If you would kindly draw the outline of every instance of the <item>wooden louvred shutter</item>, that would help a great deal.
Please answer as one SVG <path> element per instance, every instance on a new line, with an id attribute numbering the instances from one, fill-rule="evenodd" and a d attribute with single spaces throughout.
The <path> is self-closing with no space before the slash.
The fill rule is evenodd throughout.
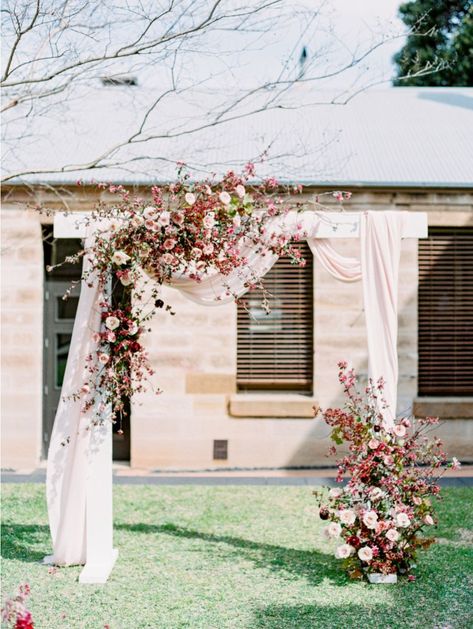
<path id="1" fill-rule="evenodd" d="M 313 263 L 312 254 L 306 242 L 295 243 L 306 261 L 306 267 L 295 266 L 287 257 L 281 257 L 263 279 L 264 286 L 270 294 L 269 300 L 271 310 L 268 315 L 262 308 L 262 289 L 255 289 L 246 294 L 243 299 L 246 306 L 238 305 L 237 323 L 238 327 L 237 342 L 237 383 L 240 390 L 278 390 L 311 392 L 313 376 Z"/>
<path id="2" fill-rule="evenodd" d="M 419 359 L 419 395 L 434 396 L 473 396 L 473 227 L 445 228 L 429 228 L 429 238 L 419 241 L 418 341 Z"/>

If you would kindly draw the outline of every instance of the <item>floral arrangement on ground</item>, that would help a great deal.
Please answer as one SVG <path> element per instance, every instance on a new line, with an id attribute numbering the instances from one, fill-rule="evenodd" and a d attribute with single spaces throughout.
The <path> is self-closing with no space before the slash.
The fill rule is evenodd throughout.
<path id="1" fill-rule="evenodd" d="M 439 479 L 448 467 L 458 469 L 460 464 L 454 457 L 449 464 L 440 440 L 426 435 L 439 420 L 431 417 L 416 420 L 405 417 L 397 421 L 390 421 L 383 395 L 384 383 L 382 379 L 375 383 L 370 380 L 361 393 L 356 373 L 344 362 L 339 362 L 339 381 L 343 385 L 346 398 L 344 408 L 327 409 L 322 414 L 324 420 L 331 427 L 332 455 L 337 452 L 336 447 L 343 444 L 348 447 L 348 453 L 339 460 L 337 482 L 342 483 L 344 475 L 350 477 L 345 486 L 315 493 L 319 501 L 319 517 L 329 522 L 323 532 L 329 539 L 344 541 L 336 547 L 335 556 L 342 560 L 350 578 L 366 578 L 373 582 L 395 582 L 397 575 L 406 575 L 409 580 L 416 580 L 412 571 L 416 566 L 418 551 L 429 547 L 435 540 L 432 535 L 422 536 L 423 529 L 430 529 L 437 523 L 432 499 L 440 499 Z"/>

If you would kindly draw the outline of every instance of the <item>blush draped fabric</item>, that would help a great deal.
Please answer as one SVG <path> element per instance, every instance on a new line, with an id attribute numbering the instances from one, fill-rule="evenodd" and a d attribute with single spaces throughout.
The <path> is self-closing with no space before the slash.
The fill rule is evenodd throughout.
<path id="1" fill-rule="evenodd" d="M 296 213 L 273 219 L 269 229 L 288 235 L 304 230 L 311 250 L 318 261 L 332 276 L 341 281 L 350 282 L 362 280 L 364 309 L 366 318 L 370 377 L 376 379 L 383 375 L 386 381 L 386 400 L 385 421 L 392 422 L 395 415 L 398 372 L 397 353 L 397 299 L 400 252 L 404 212 L 366 212 L 361 215 L 360 236 L 361 259 L 344 257 L 335 250 L 329 240 L 316 238 L 321 221 L 333 221 L 333 215 L 305 211 L 302 216 Z M 52 561 L 59 565 L 83 564 L 86 560 L 86 481 L 90 451 L 90 432 L 87 419 L 80 411 L 81 402 L 66 398 L 72 393 L 79 390 L 86 379 L 85 357 L 94 350 L 92 336 L 100 327 L 100 293 L 96 282 L 89 286 L 83 282 L 74 327 L 59 407 L 56 416 L 48 454 L 47 483 L 48 510 L 53 546 Z M 233 300 L 233 295 L 243 295 L 248 278 L 263 277 L 278 259 L 275 255 L 248 244 L 243 251 L 249 263 L 226 276 L 215 274 L 198 283 L 181 276 L 173 278 L 171 285 L 196 303 L 215 306 Z M 92 234 L 86 243 L 86 247 L 93 242 Z M 90 269 L 90 260 L 86 258 L 84 264 Z"/>

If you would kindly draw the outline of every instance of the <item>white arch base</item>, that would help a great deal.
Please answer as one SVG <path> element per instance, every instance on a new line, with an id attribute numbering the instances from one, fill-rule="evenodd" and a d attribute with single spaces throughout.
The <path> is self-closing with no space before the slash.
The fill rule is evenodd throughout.
<path id="1" fill-rule="evenodd" d="M 86 563 L 79 577 L 79 582 L 85 584 L 102 584 L 106 582 L 118 557 L 118 550 L 113 548 L 112 471 L 112 425 L 106 421 L 103 426 L 96 427 L 91 435 L 91 447 L 89 451 L 86 490 Z M 328 216 L 331 220 L 321 223 L 316 238 L 360 238 L 360 226 L 361 214 L 349 212 L 331 212 Z M 87 215 L 82 213 L 74 213 L 65 216 L 61 214 L 55 215 L 54 228 L 54 237 L 59 238 L 86 237 L 86 225 L 84 221 Z M 427 238 L 427 214 L 420 213 L 406 213 L 402 231 L 402 238 Z M 46 556 L 42 562 L 52 564 L 53 556 Z"/>

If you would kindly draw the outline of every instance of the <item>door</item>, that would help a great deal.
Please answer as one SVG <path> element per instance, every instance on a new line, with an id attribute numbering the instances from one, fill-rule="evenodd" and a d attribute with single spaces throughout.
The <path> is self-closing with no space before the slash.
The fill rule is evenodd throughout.
<path id="1" fill-rule="evenodd" d="M 71 287 L 71 283 L 80 279 L 81 265 L 66 264 L 49 272 L 45 271 L 44 292 L 44 350 L 43 373 L 43 458 L 47 457 L 48 448 L 56 411 L 59 403 L 75 317 L 80 293 L 80 283 L 76 284 L 67 300 L 63 299 L 65 292 Z M 45 227 L 43 231 L 44 253 L 45 266 L 59 264 L 66 256 L 75 254 L 81 247 L 80 239 L 67 239 L 53 240 L 51 227 Z M 130 423 L 129 403 L 126 407 L 127 413 L 122 419 L 121 426 L 117 423 L 113 427 L 113 459 L 121 461 L 128 461 L 130 457 Z"/>

